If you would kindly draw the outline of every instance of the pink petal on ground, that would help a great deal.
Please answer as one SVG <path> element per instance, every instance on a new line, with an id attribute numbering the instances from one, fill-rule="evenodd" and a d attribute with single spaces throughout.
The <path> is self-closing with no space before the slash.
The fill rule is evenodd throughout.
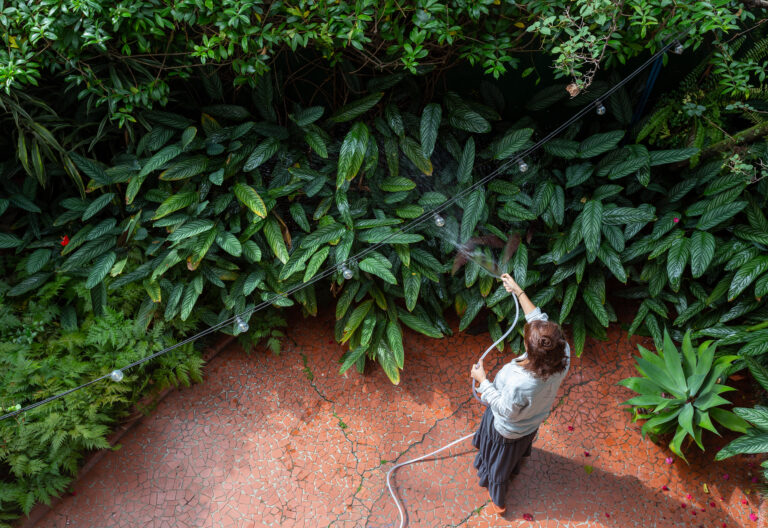
<path id="1" fill-rule="evenodd" d="M 757 521 L 758 520 L 758 516 L 755 514 L 750 512 L 749 519 L 753 521 Z"/>
<path id="2" fill-rule="evenodd" d="M 669 491 L 669 488 L 665 485 L 663 485 L 662 488 L 663 491 Z"/>
<path id="3" fill-rule="evenodd" d="M 607 518 L 610 518 L 610 514 L 606 512 L 605 515 Z"/>
<path id="4" fill-rule="evenodd" d="M 574 431 L 574 427 L 570 425 L 567 427 L 568 431 Z"/>
<path id="5" fill-rule="evenodd" d="M 589 457 L 590 455 L 591 454 L 587 451 L 584 451 L 584 455 L 585 457 Z"/>
<path id="6" fill-rule="evenodd" d="M 527 521 L 533 521 L 534 519 L 531 513 L 524 513 L 523 515 L 523 519 Z"/>
<path id="7" fill-rule="evenodd" d="M 697 512 L 694 510 L 692 510 L 692 513 L 693 515 L 697 515 Z"/>
<path id="8" fill-rule="evenodd" d="M 686 497 L 686 499 L 691 500 L 693 497 L 689 494 L 687 494 Z"/>
<path id="9" fill-rule="evenodd" d="M 682 508 L 687 508 L 687 504 L 683 503 L 681 505 Z"/>
<path id="10" fill-rule="evenodd" d="M 674 460 L 674 458 L 672 457 L 668 457 L 665 459 L 665 463 L 670 465 L 673 464 Z"/>
<path id="11" fill-rule="evenodd" d="M 705 512 L 707 511 L 703 508 L 701 508 L 701 512 Z"/>
<path id="12" fill-rule="evenodd" d="M 710 502 L 709 505 L 714 508 L 716 506 L 715 502 Z"/>
<path id="13" fill-rule="evenodd" d="M 742 498 L 741 503 L 745 505 L 749 503 L 748 502 L 746 499 L 743 499 Z"/>
<path id="14" fill-rule="evenodd" d="M 758 483 L 759 481 L 758 477 L 754 476 L 756 477 L 752 477 L 751 482 L 754 483 Z"/>
<path id="15" fill-rule="evenodd" d="M 723 479 L 728 480 L 729 478 L 729 474 L 723 474 Z"/>

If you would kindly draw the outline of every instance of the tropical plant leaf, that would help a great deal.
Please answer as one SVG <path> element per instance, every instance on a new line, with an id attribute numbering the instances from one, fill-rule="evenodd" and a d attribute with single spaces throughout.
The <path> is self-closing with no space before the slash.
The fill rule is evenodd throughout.
<path id="1" fill-rule="evenodd" d="M 440 105 L 435 103 L 428 103 L 425 107 L 422 113 L 420 125 L 420 134 L 421 148 L 424 156 L 429 159 L 432 154 L 438 135 L 438 131 L 442 115 L 442 111 Z"/>
<path id="2" fill-rule="evenodd" d="M 100 256 L 93 264 L 91 268 L 85 284 L 86 289 L 92 289 L 104 279 L 108 275 L 110 270 L 115 262 L 116 258 L 116 254 L 111 251 L 110 252 Z"/>
<path id="3" fill-rule="evenodd" d="M 592 262 L 597 254 L 598 249 L 600 245 L 602 216 L 603 214 L 603 204 L 599 201 L 590 200 L 585 205 L 584 209 L 581 214 L 581 223 L 585 245 L 587 250 L 588 261 Z"/>
<path id="4" fill-rule="evenodd" d="M 156 210 L 153 219 L 156 220 L 174 212 L 185 208 L 195 203 L 199 195 L 197 192 L 191 191 L 173 195 L 166 199 Z"/>
<path id="5" fill-rule="evenodd" d="M 690 243 L 690 249 L 691 269 L 692 275 L 695 279 L 701 277 L 709 266 L 715 253 L 715 247 L 716 243 L 713 235 L 705 231 L 696 230 L 691 234 Z"/>
<path id="6" fill-rule="evenodd" d="M 442 332 L 429 321 L 415 314 L 409 313 L 398 307 L 398 319 L 411 329 L 430 337 L 435 338 L 442 338 L 443 336 Z"/>
<path id="7" fill-rule="evenodd" d="M 457 170 L 456 177 L 457 181 L 462 184 L 465 184 L 471 181 L 472 174 L 475 158 L 475 145 L 474 140 L 471 136 L 466 142 L 462 151 Z"/>
<path id="8" fill-rule="evenodd" d="M 269 215 L 266 220 L 263 228 L 263 232 L 267 240 L 267 242 L 276 257 L 284 264 L 286 264 L 289 258 L 288 252 L 279 223 L 273 215 Z"/>
<path id="9" fill-rule="evenodd" d="M 601 133 L 593 135 L 581 142 L 579 146 L 579 157 L 584 158 L 593 157 L 607 152 L 616 148 L 619 142 L 625 135 L 624 131 L 618 130 L 605 133 Z"/>
<path id="10" fill-rule="evenodd" d="M 339 154 L 336 187 L 340 188 L 344 182 L 354 179 L 361 167 L 366 153 L 369 137 L 369 131 L 365 123 L 357 122 L 352 127 L 346 135 L 342 143 Z"/>
<path id="11" fill-rule="evenodd" d="M 728 294 L 728 300 L 732 301 L 740 294 L 754 281 L 768 269 L 768 255 L 761 255 L 752 259 L 740 267 L 735 274 L 731 283 Z"/>
<path id="12" fill-rule="evenodd" d="M 461 223 L 460 242 L 464 243 L 471 238 L 475 228 L 482 215 L 485 204 L 485 194 L 483 188 L 477 188 L 469 194 L 464 203 L 464 212 Z"/>
<path id="13" fill-rule="evenodd" d="M 236 183 L 233 187 L 233 191 L 236 198 L 256 215 L 261 218 L 265 218 L 267 215 L 267 207 L 258 192 L 249 185 L 241 183 Z"/>
<path id="14" fill-rule="evenodd" d="M 381 262 L 377 259 L 369 257 L 360 262 L 359 265 L 360 269 L 374 275 L 391 284 L 397 284 L 396 279 L 389 269 Z"/>
<path id="15" fill-rule="evenodd" d="M 433 167 L 429 158 L 425 156 L 422 150 L 421 145 L 411 138 L 406 136 L 400 140 L 400 148 L 409 160 L 420 170 L 426 175 L 431 175 L 433 171 Z"/>
<path id="16" fill-rule="evenodd" d="M 748 203 L 744 201 L 736 201 L 715 207 L 704 213 L 700 218 L 695 228 L 706 231 L 731 218 L 737 214 L 745 208 Z"/>
<path id="17" fill-rule="evenodd" d="M 449 122 L 452 127 L 472 133 L 486 133 L 491 131 L 491 125 L 485 118 L 465 105 L 461 105 L 452 112 L 449 117 Z"/>
<path id="18" fill-rule="evenodd" d="M 699 148 L 686 148 L 682 149 L 651 151 L 649 154 L 650 165 L 654 166 L 678 162 L 686 160 L 694 156 L 699 152 Z"/>
<path id="19" fill-rule="evenodd" d="M 247 159 L 243 167 L 243 171 L 249 172 L 257 168 L 270 159 L 279 149 L 281 145 L 280 141 L 273 137 L 269 137 L 257 146 L 256 146 Z"/>
<path id="20" fill-rule="evenodd" d="M 533 134 L 533 129 L 527 128 L 522 129 L 511 130 L 504 135 L 499 141 L 496 146 L 494 154 L 494 159 L 505 159 L 510 157 L 523 148 L 528 142 Z"/>
<path id="21" fill-rule="evenodd" d="M 91 218 L 97 214 L 108 205 L 115 196 L 115 193 L 107 193 L 100 196 L 90 203 L 83 213 L 82 218 L 83 221 L 86 221 Z"/>
<path id="22" fill-rule="evenodd" d="M 381 99 L 384 94 L 381 92 L 377 92 L 347 104 L 329 118 L 330 121 L 337 123 L 349 121 L 358 117 L 374 107 Z"/>

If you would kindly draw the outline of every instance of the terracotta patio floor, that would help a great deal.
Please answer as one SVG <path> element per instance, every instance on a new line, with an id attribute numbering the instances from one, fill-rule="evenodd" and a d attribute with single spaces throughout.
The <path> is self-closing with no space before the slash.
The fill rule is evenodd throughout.
<path id="1" fill-rule="evenodd" d="M 337 361 L 344 349 L 332 341 L 332 319 L 296 319 L 280 356 L 259 352 L 245 353 L 235 344 L 221 352 L 206 368 L 206 383 L 172 393 L 147 417 L 121 439 L 122 448 L 106 455 L 37 526 L 54 528 L 109 527 L 317 527 L 398 526 L 397 511 L 386 489 L 385 476 L 393 461 L 403 461 L 424 454 L 474 430 L 484 409 L 470 397 L 469 366 L 489 344 L 489 336 L 460 334 L 438 341 L 410 333 L 406 335 L 406 366 L 400 386 L 392 386 L 378 367 L 363 377 L 353 370 L 340 377 Z M 641 528 L 765 526 L 766 511 L 752 478 L 759 459 L 740 457 L 714 464 L 712 457 L 723 441 L 710 436 L 711 449 L 702 455 L 693 447 L 690 467 L 678 459 L 667 465 L 668 450 L 640 437 L 639 429 L 617 405 L 632 393 L 615 383 L 633 372 L 631 360 L 638 340 L 627 341 L 626 334 L 614 326 L 607 342 L 589 341 L 582 358 L 574 358 L 570 374 L 561 388 L 562 399 L 540 431 L 532 456 L 510 489 L 504 518 L 489 513 L 487 493 L 478 487 L 472 465 L 474 450 L 468 441 L 430 460 L 400 469 L 395 476 L 396 489 L 405 503 L 411 527 L 504 526 Z M 485 364 L 499 366 L 510 356 L 493 352 Z"/>

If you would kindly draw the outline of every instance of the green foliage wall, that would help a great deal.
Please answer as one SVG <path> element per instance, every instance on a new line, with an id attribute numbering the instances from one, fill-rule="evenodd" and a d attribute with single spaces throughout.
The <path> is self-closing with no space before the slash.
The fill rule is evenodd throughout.
<path id="1" fill-rule="evenodd" d="M 718 0 L 711 2 L 677 1 L 673 9 L 667 0 L 628 0 L 618 4 L 609 0 L 543 1 L 515 2 L 504 0 L 448 1 L 424 0 L 409 2 L 359 0 L 354 2 L 272 2 L 229 0 L 219 2 L 186 0 L 167 5 L 153 1 L 116 1 L 62 2 L 55 0 L 28 2 L 13 0 L 0 4 L 0 25 L 7 29 L 0 34 L 5 45 L 0 50 L 0 81 L 7 89 L 39 84 L 48 73 L 63 74 L 70 88 L 94 105 L 106 105 L 111 117 L 131 121 L 139 109 L 168 102 L 174 81 L 188 79 L 196 68 L 205 64 L 225 69 L 228 84 L 254 86 L 265 72 L 297 55 L 327 65 L 343 64 L 348 71 L 391 72 L 405 69 L 412 73 L 444 69 L 464 60 L 497 77 L 511 68 L 521 68 L 526 75 L 535 69 L 521 58 L 521 52 L 542 49 L 549 53 L 557 75 L 573 80 L 582 87 L 589 85 L 598 69 L 623 63 L 647 50 L 654 51 L 684 30 L 691 30 L 684 41 L 698 46 L 706 35 L 718 36 L 756 17 L 741 2 Z"/>

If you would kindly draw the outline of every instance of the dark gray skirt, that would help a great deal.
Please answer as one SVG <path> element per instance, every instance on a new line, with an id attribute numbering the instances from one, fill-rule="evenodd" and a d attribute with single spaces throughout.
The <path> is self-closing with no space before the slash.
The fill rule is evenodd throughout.
<path id="1" fill-rule="evenodd" d="M 478 472 L 480 486 L 488 488 L 489 493 L 494 503 L 501 508 L 505 506 L 507 487 L 511 479 L 520 472 L 522 458 L 530 456 L 531 452 L 531 447 L 537 431 L 523 437 L 514 439 L 508 439 L 500 435 L 493 426 L 494 418 L 491 408 L 486 408 L 480 425 L 472 440 L 473 446 L 479 449 L 473 464 Z"/>

